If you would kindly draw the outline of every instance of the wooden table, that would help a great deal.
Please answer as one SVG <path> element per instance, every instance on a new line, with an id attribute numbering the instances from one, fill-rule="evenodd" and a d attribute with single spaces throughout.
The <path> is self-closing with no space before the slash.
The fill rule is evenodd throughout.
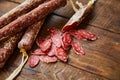
<path id="1" fill-rule="evenodd" d="M 97 1 L 93 10 L 93 12 L 78 26 L 84 29 L 92 32 L 98 35 L 99 39 L 95 41 L 80 41 L 83 46 L 85 50 L 86 54 L 85 56 L 79 56 L 75 54 L 74 53 L 72 49 L 69 52 L 69 61 L 66 63 L 60 62 L 49 64 L 48 64 L 41 62 L 40 63 L 36 68 L 30 68 L 27 63 L 18 77 L 16 77 L 16 80 L 120 80 L 120 0 L 97 0 Z M 58 27 L 60 30 L 62 27 L 69 19 L 73 14 L 74 13 L 69 3 L 65 6 L 65 7 L 58 10 L 57 10 L 48 16 L 46 21 L 40 32 L 41 35 L 46 35 L 48 34 L 46 30 L 47 28 L 54 27 Z M 17 47 L 15 51 L 13 54 L 9 59 L 3 69 L 0 70 L 0 80 L 3 80 L 7 78 L 20 63 L 21 61 L 21 55 L 18 50 Z M 2 15 L 18 5 L 24 1 L 25 0 L 0 0 L 0 15 Z M 87 0 L 78 0 L 85 4 L 89 1 Z"/>

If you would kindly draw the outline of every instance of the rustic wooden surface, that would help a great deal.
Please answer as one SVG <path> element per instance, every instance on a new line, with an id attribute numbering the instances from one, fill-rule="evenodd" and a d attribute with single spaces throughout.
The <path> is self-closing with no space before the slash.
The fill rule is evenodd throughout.
<path id="1" fill-rule="evenodd" d="M 87 30 L 92 32 L 96 34 L 100 37 L 98 40 L 92 42 L 90 41 L 80 41 L 84 48 L 86 52 L 86 56 L 79 56 L 75 54 L 74 53 L 72 49 L 69 52 L 69 61 L 66 63 L 60 62 L 49 64 L 48 64 L 41 62 L 40 63 L 36 68 L 31 68 L 26 64 L 21 73 L 16 78 L 16 80 L 120 80 L 120 15 L 120 0 L 97 0 L 97 1 L 94 8 L 92 12 L 79 26 L 79 27 Z M 40 35 L 47 35 L 47 33 L 46 29 L 52 27 L 58 27 L 60 30 L 62 27 L 69 19 L 73 14 L 74 13 L 71 7 L 68 3 L 65 7 L 57 10 L 47 17 L 47 18 L 40 32 Z M 3 69 L 0 70 L 0 80 L 5 80 L 13 71 L 19 64 L 21 60 L 21 55 L 18 50 L 17 47 L 14 53 L 9 59 Z M 0 0 L 0 16 L 7 12 L 24 1 L 25 0 Z M 87 0 L 78 0 L 85 4 L 89 1 Z M 76 0 L 74 0 L 75 3 Z"/>

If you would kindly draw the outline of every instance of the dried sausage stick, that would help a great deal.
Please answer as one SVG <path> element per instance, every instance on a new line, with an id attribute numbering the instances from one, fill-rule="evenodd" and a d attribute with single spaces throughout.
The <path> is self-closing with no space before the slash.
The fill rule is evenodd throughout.
<path id="1" fill-rule="evenodd" d="M 85 6 L 81 6 L 81 3 L 76 3 L 79 4 L 77 5 L 81 7 L 80 8 L 77 12 L 75 8 L 76 13 L 75 11 L 75 13 L 65 25 L 62 29 L 62 32 L 65 32 L 76 28 L 88 14 L 91 10 L 93 6 L 95 0 L 93 0 L 89 1 L 89 3 Z"/>
<path id="2" fill-rule="evenodd" d="M 21 31 L 27 27 L 44 18 L 50 13 L 54 11 L 54 10 L 63 6 L 66 4 L 66 0 L 51 0 L 49 1 L 44 3 L 40 5 L 36 8 L 28 13 L 18 18 L 14 21 L 9 24 L 1 29 L 0 30 L 0 41 L 2 37 L 7 37 L 7 36 L 15 34 Z"/>
<path id="3" fill-rule="evenodd" d="M 44 22 L 44 20 L 42 20 L 38 22 L 29 27 L 28 28 L 24 34 L 21 40 L 18 44 L 18 48 L 21 49 L 23 48 L 24 49 L 27 51 L 29 51 L 31 48 L 37 36 L 38 32 L 39 32 L 41 27 Z"/>
<path id="4" fill-rule="evenodd" d="M 17 43 L 22 35 L 22 33 L 20 34 L 18 34 L 10 38 L 1 45 L 0 50 L 0 68 L 2 68 L 9 57 L 13 52 L 14 48 L 15 48 Z"/>
<path id="5" fill-rule="evenodd" d="M 17 18 L 19 17 L 17 16 L 20 16 L 28 12 L 39 5 L 39 4 L 43 2 L 45 0 L 25 0 L 23 3 L 16 7 L 12 9 L 12 10 L 0 17 L 0 28 L 1 28 L 8 24 Z"/>

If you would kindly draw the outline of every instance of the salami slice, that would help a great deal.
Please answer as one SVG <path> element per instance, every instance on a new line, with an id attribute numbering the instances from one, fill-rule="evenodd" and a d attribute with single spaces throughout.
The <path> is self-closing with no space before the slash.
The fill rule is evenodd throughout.
<path id="1" fill-rule="evenodd" d="M 53 43 L 51 47 L 51 48 L 47 54 L 49 56 L 54 56 L 56 51 L 56 47 Z"/>
<path id="2" fill-rule="evenodd" d="M 46 0 L 25 0 L 24 2 L 19 5 L 8 12 L 2 16 L 0 18 L 0 28 L 1 28 L 11 22 L 17 18 L 19 17 L 17 16 L 20 16 L 28 12 L 39 5 L 41 3 Z"/>
<path id="3" fill-rule="evenodd" d="M 31 48 L 36 38 L 39 31 L 40 31 L 40 27 L 41 28 L 44 21 L 45 20 L 42 20 L 38 22 L 29 27 L 28 28 L 24 34 L 21 40 L 18 44 L 18 48 L 21 49 L 22 48 L 26 50 L 27 51 L 29 51 Z"/>
<path id="4" fill-rule="evenodd" d="M 46 52 L 51 48 L 52 42 L 51 37 L 49 35 L 44 41 L 39 44 L 40 49 L 44 52 Z"/>
<path id="5" fill-rule="evenodd" d="M 38 49 L 34 50 L 31 54 L 36 55 L 43 55 L 47 54 L 40 49 Z"/>
<path id="6" fill-rule="evenodd" d="M 69 32 L 65 32 L 62 37 L 62 47 L 65 49 L 63 50 L 68 50 L 72 40 L 72 38 Z"/>
<path id="7" fill-rule="evenodd" d="M 21 31 L 27 27 L 31 25 L 44 18 L 50 13 L 57 9 L 58 8 L 59 8 L 65 5 L 66 4 L 66 0 L 51 0 L 49 1 L 48 1 L 40 5 L 36 8 L 28 13 L 18 18 L 9 24 L 4 27 L 0 29 L 0 41 L 1 39 L 1 38 L 6 37 L 10 35 L 16 34 L 17 33 Z"/>
<path id="8" fill-rule="evenodd" d="M 63 48 L 59 47 L 56 48 L 56 53 L 55 54 L 58 58 L 59 59 L 64 62 L 67 62 L 68 57 L 67 54 Z"/>
<path id="9" fill-rule="evenodd" d="M 73 40 L 71 43 L 72 47 L 76 54 L 84 55 L 85 54 L 84 50 L 78 41 Z"/>
<path id="10" fill-rule="evenodd" d="M 62 46 L 61 33 L 58 29 L 52 28 L 50 30 L 49 28 L 49 33 L 50 33 L 53 44 L 57 46 L 57 47 L 61 47 Z"/>
<path id="11" fill-rule="evenodd" d="M 40 56 L 40 61 L 47 63 L 50 63 L 57 62 L 57 58 L 55 56 L 51 56 L 43 55 L 45 56 Z"/>
<path id="12" fill-rule="evenodd" d="M 85 30 L 71 30 L 70 33 L 72 35 L 77 39 L 84 40 L 96 40 L 98 37 L 94 34 Z"/>
<path id="13" fill-rule="evenodd" d="M 39 56 L 33 55 L 31 55 L 28 60 L 28 63 L 30 67 L 34 67 L 38 64 L 40 60 Z"/>
<path id="14" fill-rule="evenodd" d="M 0 47 L 0 68 L 2 68 L 6 62 L 7 60 L 13 52 L 13 51 L 15 48 L 19 40 L 22 35 L 22 32 L 21 34 L 17 34 L 14 36 L 13 36 L 6 41 L 1 44 Z"/>

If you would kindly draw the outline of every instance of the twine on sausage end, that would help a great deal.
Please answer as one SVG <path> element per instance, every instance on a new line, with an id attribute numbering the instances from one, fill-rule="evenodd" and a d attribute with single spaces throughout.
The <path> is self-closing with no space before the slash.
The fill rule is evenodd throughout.
<path id="1" fill-rule="evenodd" d="M 20 51 L 22 54 L 22 60 L 20 64 L 14 71 L 6 80 L 13 80 L 21 71 L 28 59 L 28 56 L 26 51 L 24 50 L 26 49 L 20 49 Z"/>

